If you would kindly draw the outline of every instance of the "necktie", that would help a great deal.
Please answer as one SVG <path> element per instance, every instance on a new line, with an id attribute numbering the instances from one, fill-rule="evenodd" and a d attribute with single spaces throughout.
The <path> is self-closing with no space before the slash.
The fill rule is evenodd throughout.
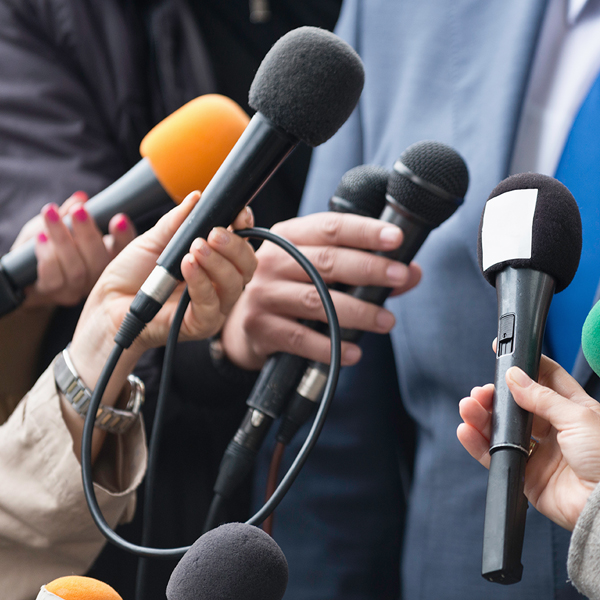
<path id="1" fill-rule="evenodd" d="M 569 188 L 578 204 L 581 212 L 583 231 L 583 246 L 579 268 L 570 286 L 554 297 L 550 310 L 546 333 L 546 337 L 552 357 L 568 371 L 572 370 L 581 342 L 581 330 L 586 317 L 592 306 L 600 276 L 600 75 L 590 90 L 575 119 L 556 172 L 555 177 Z"/>

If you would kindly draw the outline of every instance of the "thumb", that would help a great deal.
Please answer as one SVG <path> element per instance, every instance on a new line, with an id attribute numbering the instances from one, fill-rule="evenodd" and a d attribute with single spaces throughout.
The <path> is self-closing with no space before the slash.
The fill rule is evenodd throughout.
<path id="1" fill-rule="evenodd" d="M 547 421 L 559 431 L 572 425 L 576 421 L 584 417 L 585 408 L 550 389 L 535 382 L 523 371 L 517 367 L 511 367 L 506 374 L 506 382 L 517 404 L 522 408 Z"/>

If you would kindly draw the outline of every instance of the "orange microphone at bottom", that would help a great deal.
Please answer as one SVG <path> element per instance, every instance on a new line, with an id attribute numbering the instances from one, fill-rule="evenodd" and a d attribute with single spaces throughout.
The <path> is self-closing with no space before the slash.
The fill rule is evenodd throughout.
<path id="1" fill-rule="evenodd" d="M 66 600 L 123 600 L 121 596 L 110 586 L 98 580 L 92 578 L 81 576 L 66 576 L 54 580 L 41 588 L 36 600 L 55 600 L 59 599 Z"/>

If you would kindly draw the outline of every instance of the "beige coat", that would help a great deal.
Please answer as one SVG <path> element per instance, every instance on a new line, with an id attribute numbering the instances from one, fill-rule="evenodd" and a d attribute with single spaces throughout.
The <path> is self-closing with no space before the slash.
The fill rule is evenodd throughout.
<path id="1" fill-rule="evenodd" d="M 61 576 L 85 573 L 106 542 L 89 515 L 82 488 L 80 465 L 72 450 L 72 439 L 62 419 L 60 406 L 51 365 L 19 404 L 7 422 L 0 426 L 0 585 L 2 600 L 30 600 L 35 598 L 41 585 Z M 142 480 L 147 460 L 144 429 L 140 418 L 124 436 L 109 435 L 94 466 L 94 476 L 97 497 L 103 513 L 111 526 L 131 519 L 135 509 L 135 490 Z"/>

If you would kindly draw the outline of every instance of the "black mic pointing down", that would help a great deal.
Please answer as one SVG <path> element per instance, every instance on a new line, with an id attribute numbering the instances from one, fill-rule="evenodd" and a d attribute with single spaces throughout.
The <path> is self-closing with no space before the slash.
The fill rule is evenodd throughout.
<path id="1" fill-rule="evenodd" d="M 568 189 L 554 178 L 528 173 L 509 177 L 495 188 L 486 202 L 479 231 L 478 256 L 483 275 L 497 289 L 498 305 L 498 330 L 490 453 L 491 457 L 485 511 L 482 566 L 482 576 L 493 583 L 512 584 L 521 580 L 523 567 L 521 563 L 527 504 L 524 492 L 524 478 L 530 443 L 532 415 L 517 405 L 506 384 L 505 375 L 510 367 L 517 366 L 537 381 L 545 324 L 553 295 L 569 285 L 578 267 L 582 244 L 581 221 L 577 204 Z"/>
<path id="2" fill-rule="evenodd" d="M 214 493 L 224 499 L 229 498 L 251 471 L 257 454 L 274 420 L 280 417 L 290 395 L 305 370 L 308 360 L 299 356 L 287 353 L 277 353 L 267 360 L 246 402 L 249 407 L 239 428 L 225 451 L 214 487 Z M 385 193 L 388 177 L 388 170 L 380 167 L 369 165 L 352 168 L 343 176 L 329 203 L 330 210 L 336 212 L 358 214 L 375 218 L 380 214 L 385 203 Z M 319 331 L 325 331 L 325 323 L 304 321 L 303 324 Z M 340 290 L 342 286 L 335 285 L 330 287 Z M 312 402 L 310 408 L 309 417 L 314 405 Z"/>

